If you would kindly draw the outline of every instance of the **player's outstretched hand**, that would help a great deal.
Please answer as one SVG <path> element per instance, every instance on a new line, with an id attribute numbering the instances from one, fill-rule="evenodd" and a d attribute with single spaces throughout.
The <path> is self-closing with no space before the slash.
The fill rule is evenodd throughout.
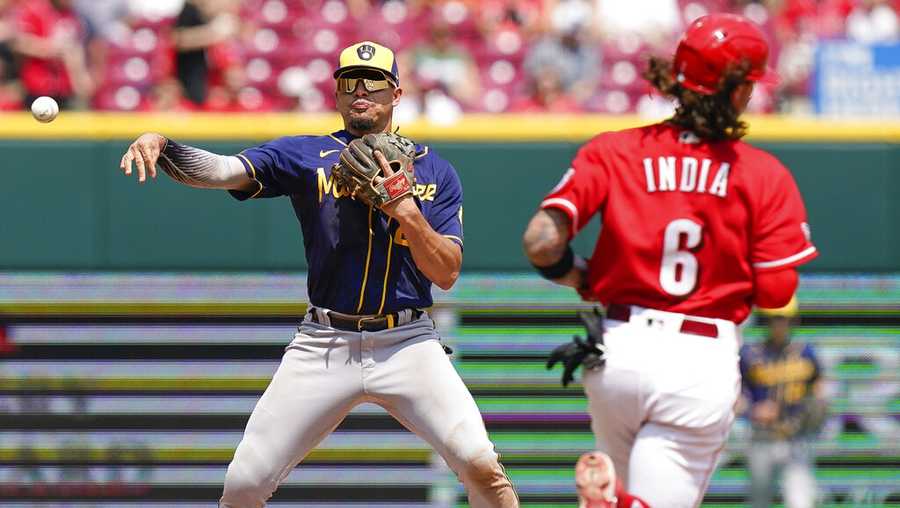
<path id="1" fill-rule="evenodd" d="M 155 133 L 145 133 L 138 137 L 129 147 L 123 156 L 120 163 L 120 169 L 127 175 L 131 175 L 132 171 L 132 162 L 134 162 L 138 175 L 138 181 L 141 183 L 145 182 L 148 174 L 152 178 L 156 178 L 157 174 L 156 167 L 156 162 L 162 150 L 165 146 L 166 138 L 159 134 Z"/>

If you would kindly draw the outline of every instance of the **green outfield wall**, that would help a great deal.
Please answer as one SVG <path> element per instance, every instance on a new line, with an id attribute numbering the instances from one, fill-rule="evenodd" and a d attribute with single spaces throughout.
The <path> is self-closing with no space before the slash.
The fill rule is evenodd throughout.
<path id="1" fill-rule="evenodd" d="M 118 163 L 129 140 L 98 131 L 66 130 L 54 137 L 28 131 L 20 137 L 0 125 L 0 239 L 0 270 L 34 269 L 39 270 L 292 270 L 305 268 L 300 231 L 287 198 L 239 203 L 222 192 L 184 188 L 163 177 L 142 186 L 118 173 Z M 857 138 L 848 130 L 845 142 L 831 130 L 823 133 L 822 140 L 792 140 L 790 134 L 753 138 L 749 141 L 776 154 L 793 171 L 807 204 L 814 238 L 822 256 L 806 268 L 813 271 L 897 271 L 900 267 L 900 142 L 894 134 L 872 141 Z M 520 270 L 529 268 L 520 248 L 521 233 L 543 194 L 555 184 L 581 142 L 582 130 L 567 137 L 548 132 L 546 141 L 525 139 L 512 132 L 509 143 L 498 135 L 483 142 L 452 135 L 442 141 L 430 132 L 423 137 L 458 169 L 465 189 L 465 268 L 471 270 Z M 201 130 L 207 139 L 194 139 L 192 143 L 220 153 L 233 153 L 266 137 L 247 133 L 241 140 Z M 576 242 L 578 252 L 589 254 L 597 225 L 588 228 Z M 174 129 L 177 134 L 189 134 L 182 125 Z M 297 129 L 289 132 L 323 132 Z"/>

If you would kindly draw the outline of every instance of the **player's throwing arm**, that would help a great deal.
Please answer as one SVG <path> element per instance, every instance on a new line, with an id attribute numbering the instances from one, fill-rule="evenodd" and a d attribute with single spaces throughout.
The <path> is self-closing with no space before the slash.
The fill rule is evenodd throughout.
<path id="1" fill-rule="evenodd" d="M 128 177 L 136 167 L 138 182 L 144 183 L 148 177 L 154 180 L 157 176 L 157 165 L 174 180 L 189 186 L 203 188 L 246 191 L 254 188 L 255 184 L 246 173 L 238 157 L 219 155 L 194 147 L 178 143 L 156 133 L 145 133 L 138 137 L 127 149 L 120 162 L 120 168 Z"/>

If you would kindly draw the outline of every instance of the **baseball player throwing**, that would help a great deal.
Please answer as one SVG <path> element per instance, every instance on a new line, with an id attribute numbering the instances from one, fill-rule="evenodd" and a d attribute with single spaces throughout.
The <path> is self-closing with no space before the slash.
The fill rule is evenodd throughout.
<path id="1" fill-rule="evenodd" d="M 392 112 L 402 95 L 393 51 L 369 41 L 345 48 L 335 72 L 337 108 L 346 128 L 325 136 L 292 136 L 277 139 L 234 156 L 216 155 L 152 133 L 139 136 L 122 158 L 121 169 L 129 175 L 135 162 L 139 181 L 156 176 L 155 163 L 174 180 L 195 187 L 226 189 L 237 199 L 289 196 L 301 226 L 309 268 L 308 287 L 310 305 L 273 378 L 252 413 L 226 474 L 221 506 L 227 508 L 261 508 L 293 468 L 340 423 L 352 408 L 365 401 L 379 404 L 438 451 L 464 484 L 472 507 L 518 507 L 517 497 L 500 463 L 475 402 L 445 354 L 433 321 L 423 309 L 432 305 L 431 284 L 450 289 L 458 277 L 462 256 L 462 189 L 454 167 L 431 150 L 391 133 Z"/>
<path id="2" fill-rule="evenodd" d="M 652 58 L 645 76 L 660 92 L 678 102 L 675 116 L 659 124 L 598 135 L 581 148 L 556 188 L 544 199 L 523 236 L 527 257 L 547 279 L 576 288 L 585 300 L 601 302 L 605 308 L 605 330 L 556 350 L 554 360 L 563 361 L 569 374 L 581 360 L 588 367 L 582 375 L 599 451 L 583 455 L 576 466 L 576 482 L 583 507 L 630 506 L 635 502 L 668 508 L 699 506 L 729 430 L 740 387 L 737 325 L 747 317 L 753 304 L 776 308 L 787 304 L 798 283 L 797 267 L 818 255 L 811 242 L 804 204 L 791 174 L 774 156 L 740 141 L 747 127 L 740 119 L 756 82 L 774 78 L 767 66 L 768 46 L 761 29 L 743 17 L 716 13 L 693 21 L 679 42 L 673 61 Z M 602 218 L 602 231 L 589 261 L 574 255 L 568 243 L 598 211 Z"/>

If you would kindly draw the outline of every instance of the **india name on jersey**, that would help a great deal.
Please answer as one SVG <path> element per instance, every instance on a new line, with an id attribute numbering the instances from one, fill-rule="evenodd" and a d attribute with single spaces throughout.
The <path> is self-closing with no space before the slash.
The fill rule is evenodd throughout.
<path id="1" fill-rule="evenodd" d="M 589 262 L 588 285 L 582 296 L 607 304 L 628 304 L 693 315 L 741 322 L 748 316 L 752 303 L 754 272 L 792 268 L 816 257 L 801 195 L 790 172 L 774 156 L 741 141 L 703 141 L 688 131 L 663 123 L 640 128 L 601 134 L 583 146 L 555 189 L 544 200 L 540 207 L 558 209 L 570 217 L 574 237 L 598 211 L 602 220 L 601 232 Z"/>

